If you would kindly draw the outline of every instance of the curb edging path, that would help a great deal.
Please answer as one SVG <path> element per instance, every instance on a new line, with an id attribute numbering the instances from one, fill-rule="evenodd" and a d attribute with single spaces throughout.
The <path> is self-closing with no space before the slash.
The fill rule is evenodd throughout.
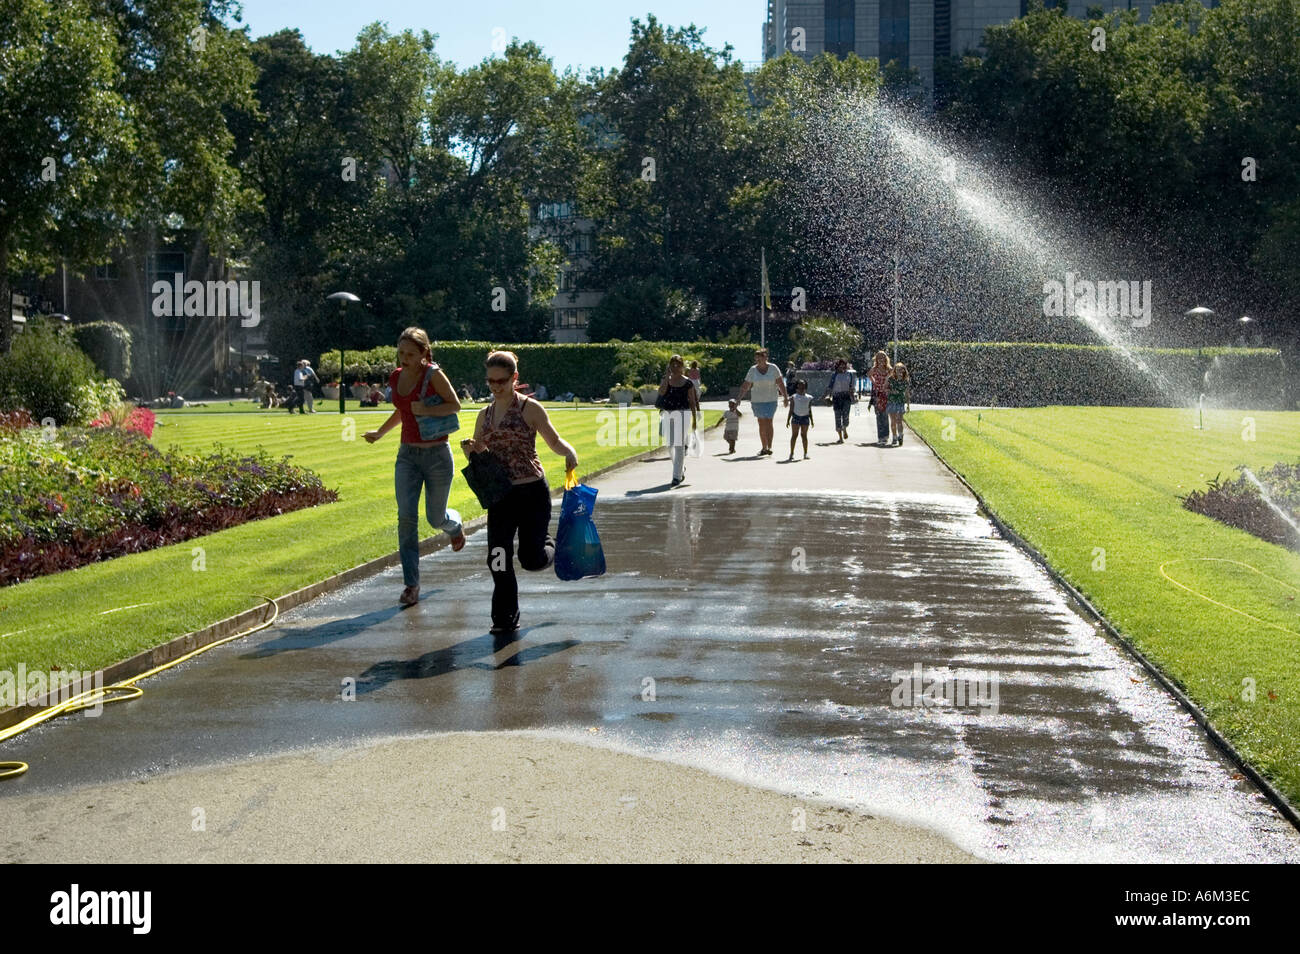
<path id="1" fill-rule="evenodd" d="M 94 688 L 97 675 L 105 687 L 141 674 L 245 629 L 258 626 L 270 618 L 272 608 L 262 604 L 149 649 L 46 693 L 35 705 L 21 705 L 0 710 L 0 729 L 10 728 L 71 697 Z M 380 572 L 400 562 L 400 552 L 394 551 L 273 599 L 277 609 L 281 613 Z M 651 451 L 632 455 L 580 478 L 584 482 L 642 461 Z M 421 540 L 419 553 L 424 556 L 450 545 L 443 534 Z M 486 514 L 464 524 L 464 531 L 467 536 L 486 525 Z M 558 499 L 563 493 L 562 486 L 558 494 L 553 491 L 552 500 Z"/>
<path id="2" fill-rule="evenodd" d="M 979 492 L 935 450 L 934 446 L 910 426 L 910 431 L 926 446 L 935 457 L 974 497 L 980 508 L 997 529 L 999 533 L 1044 570 L 1052 580 L 1069 594 L 1118 646 L 1138 662 L 1188 713 L 1236 768 L 1252 782 L 1287 821 L 1300 831 L 1300 812 L 1281 792 L 1244 758 L 1211 722 L 1202 709 L 1166 674 L 1121 633 L 1097 607 L 1067 579 L 1050 564 L 1042 553 L 1010 527 L 996 512 Z"/>

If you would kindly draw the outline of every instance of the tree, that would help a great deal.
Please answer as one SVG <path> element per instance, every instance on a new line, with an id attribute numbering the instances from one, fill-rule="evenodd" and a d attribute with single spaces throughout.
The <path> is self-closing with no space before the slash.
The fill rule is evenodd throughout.
<path id="1" fill-rule="evenodd" d="M 588 325 L 588 336 L 594 343 L 613 339 L 628 340 L 638 336 L 646 340 L 696 341 L 702 334 L 703 306 L 685 290 L 667 285 L 659 276 L 653 275 L 646 278 L 626 278 L 615 284 L 594 309 Z"/>
<path id="2" fill-rule="evenodd" d="M 662 282 L 708 300 L 711 307 L 727 307 L 745 279 L 743 262 L 757 252 L 751 236 L 739 227 L 741 212 L 732 206 L 732 193 L 748 182 L 754 154 L 743 69 L 731 59 L 730 46 L 716 51 L 705 44 L 697 27 L 665 28 L 651 15 L 644 24 L 634 19 L 630 47 L 622 68 L 597 80 L 596 108 L 609 130 L 609 145 L 600 154 L 594 174 L 587 179 L 579 202 L 583 213 L 598 223 L 593 282 L 607 289 L 630 277 L 657 276 Z"/>
<path id="3" fill-rule="evenodd" d="M 219 252 L 233 243 L 233 227 L 241 209 L 254 199 L 228 160 L 234 143 L 225 123 L 224 109 L 247 100 L 253 75 L 245 34 L 228 29 L 223 20 L 238 9 L 233 0 L 151 0 L 148 6 L 129 0 L 0 0 L 0 19 L 10 25 L 0 45 L 0 230 L 0 299 L 8 306 L 8 280 L 20 270 L 46 274 L 62 259 L 75 271 L 106 260 L 128 231 L 185 231 L 203 236 Z M 8 340 L 10 321 L 0 322 L 0 344 Z"/>
<path id="4" fill-rule="evenodd" d="M 50 270 L 61 254 L 82 260 L 103 249 L 103 220 L 132 214 L 136 199 L 126 189 L 122 171 L 134 142 L 126 105 L 116 82 L 117 38 L 107 26 L 92 21 L 89 0 L 0 0 L 0 20 L 7 25 L 0 39 L 0 209 L 0 297 L 5 311 L 0 323 L 0 352 L 7 351 L 10 337 L 10 277 L 17 272 Z"/>
<path id="5" fill-rule="evenodd" d="M 794 346 L 790 358 L 798 362 L 836 359 L 842 357 L 849 359 L 861 349 L 862 335 L 859 331 L 846 323 L 837 319 L 810 317 L 790 329 L 789 337 Z"/>

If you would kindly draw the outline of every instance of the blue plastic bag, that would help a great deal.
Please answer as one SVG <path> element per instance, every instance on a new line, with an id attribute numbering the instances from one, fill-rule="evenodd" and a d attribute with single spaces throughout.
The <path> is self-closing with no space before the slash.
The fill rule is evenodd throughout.
<path id="1" fill-rule="evenodd" d="M 588 576 L 600 576 L 607 571 L 602 545 L 592 518 L 597 492 L 595 488 L 580 484 L 564 492 L 558 527 L 554 565 L 557 577 L 562 580 L 576 580 Z"/>

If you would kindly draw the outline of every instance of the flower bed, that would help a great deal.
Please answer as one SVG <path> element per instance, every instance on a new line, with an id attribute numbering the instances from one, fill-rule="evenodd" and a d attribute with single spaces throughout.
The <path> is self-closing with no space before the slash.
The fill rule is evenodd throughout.
<path id="1" fill-rule="evenodd" d="M 1182 500 L 1186 508 L 1243 530 L 1272 543 L 1294 548 L 1300 545 L 1300 533 L 1270 506 L 1254 483 L 1243 471 L 1235 480 L 1220 481 L 1218 476 L 1211 480 L 1206 491 L 1192 491 Z M 1274 504 L 1294 521 L 1300 524 L 1300 460 L 1294 465 L 1280 463 L 1255 475 Z"/>
<path id="2" fill-rule="evenodd" d="M 12 422 L 0 435 L 0 585 L 178 542 L 257 519 L 337 500 L 314 473 L 264 454 L 240 456 L 221 450 L 205 456 L 159 451 L 141 433 L 110 426 L 62 429 L 50 435 L 31 427 L 17 429 Z"/>

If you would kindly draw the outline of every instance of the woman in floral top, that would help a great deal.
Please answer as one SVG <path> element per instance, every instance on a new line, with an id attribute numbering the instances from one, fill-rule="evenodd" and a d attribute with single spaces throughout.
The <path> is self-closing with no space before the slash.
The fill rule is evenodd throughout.
<path id="1" fill-rule="evenodd" d="M 872 384 L 872 405 L 876 415 L 878 438 L 877 444 L 885 447 L 889 441 L 890 431 L 888 408 L 889 379 L 892 371 L 887 353 L 882 350 L 875 353 L 873 364 L 868 375 Z"/>
<path id="2" fill-rule="evenodd" d="M 519 539 L 518 558 L 524 569 L 535 572 L 553 565 L 555 542 L 548 532 L 551 514 L 550 490 L 534 444 L 539 433 L 554 453 L 564 456 L 567 470 L 576 470 L 578 462 L 575 449 L 559 436 L 541 404 L 514 391 L 518 376 L 517 358 L 512 352 L 494 351 L 486 358 L 487 384 L 495 399 L 478 414 L 474 438 L 461 442 L 466 455 L 489 450 L 502 462 L 511 478 L 513 488 L 502 500 L 488 508 L 488 565 L 494 581 L 491 635 L 511 636 L 519 629 L 518 589 L 513 564 L 516 532 Z"/>

